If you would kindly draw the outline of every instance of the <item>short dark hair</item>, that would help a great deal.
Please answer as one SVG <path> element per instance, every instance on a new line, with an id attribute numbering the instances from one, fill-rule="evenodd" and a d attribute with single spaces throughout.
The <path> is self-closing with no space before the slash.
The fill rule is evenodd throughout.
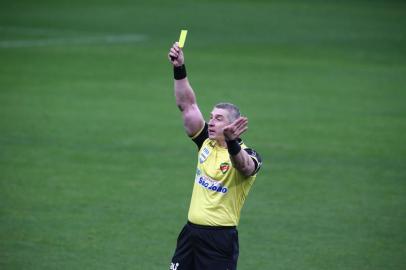
<path id="1" fill-rule="evenodd" d="M 230 122 L 232 122 L 239 118 L 241 114 L 239 109 L 236 105 L 229 103 L 218 103 L 213 107 L 223 109 L 228 111 L 229 113 L 229 114 L 228 118 Z"/>

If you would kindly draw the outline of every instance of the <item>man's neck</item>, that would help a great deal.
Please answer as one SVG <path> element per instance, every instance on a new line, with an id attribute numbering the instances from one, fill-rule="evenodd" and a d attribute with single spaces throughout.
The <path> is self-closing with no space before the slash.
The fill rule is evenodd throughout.
<path id="1" fill-rule="evenodd" d="M 218 146 L 222 147 L 223 148 L 227 148 L 227 144 L 226 144 L 225 140 L 223 140 L 217 139 L 216 141 Z"/>

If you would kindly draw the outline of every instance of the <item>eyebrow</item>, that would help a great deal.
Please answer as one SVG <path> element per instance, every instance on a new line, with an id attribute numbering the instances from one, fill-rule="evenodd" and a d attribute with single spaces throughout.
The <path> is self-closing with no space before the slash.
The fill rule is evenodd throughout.
<path id="1" fill-rule="evenodd" d="M 214 116 L 211 112 L 210 115 L 212 117 L 224 117 L 224 115 L 220 114 L 215 114 Z"/>

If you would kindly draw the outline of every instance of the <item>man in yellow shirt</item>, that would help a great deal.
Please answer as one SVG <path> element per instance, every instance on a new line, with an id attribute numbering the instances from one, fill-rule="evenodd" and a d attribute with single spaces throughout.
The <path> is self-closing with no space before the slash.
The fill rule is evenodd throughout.
<path id="1" fill-rule="evenodd" d="M 241 134 L 247 130 L 248 118 L 240 116 L 239 108 L 229 103 L 218 103 L 213 109 L 210 115 L 210 121 L 206 123 L 196 102 L 196 98 L 187 78 L 183 52 L 176 42 L 170 50 L 168 57 L 173 65 L 176 103 L 182 114 L 185 129 L 187 134 L 195 143 L 199 149 L 195 179 L 188 215 L 188 221 L 179 235 L 175 252 L 169 270 L 235 270 L 239 253 L 238 234 L 236 227 L 239 221 L 241 209 L 262 163 L 260 156 L 252 149 L 247 147 L 240 138 Z"/>

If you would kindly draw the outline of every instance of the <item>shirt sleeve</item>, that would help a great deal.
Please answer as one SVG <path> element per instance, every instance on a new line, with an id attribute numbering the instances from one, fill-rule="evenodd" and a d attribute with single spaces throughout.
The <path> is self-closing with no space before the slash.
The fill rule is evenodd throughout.
<path id="1" fill-rule="evenodd" d="M 262 159 L 260 155 L 254 150 L 250 148 L 246 148 L 244 149 L 252 159 L 254 162 L 255 167 L 255 171 L 251 174 L 253 175 L 257 174 L 260 169 L 262 165 Z"/>
<path id="2" fill-rule="evenodd" d="M 206 139 L 209 137 L 208 132 L 208 125 L 209 124 L 205 123 L 203 128 L 197 133 L 192 137 L 191 138 L 193 141 L 197 146 L 200 151 L 200 149 Z"/>

